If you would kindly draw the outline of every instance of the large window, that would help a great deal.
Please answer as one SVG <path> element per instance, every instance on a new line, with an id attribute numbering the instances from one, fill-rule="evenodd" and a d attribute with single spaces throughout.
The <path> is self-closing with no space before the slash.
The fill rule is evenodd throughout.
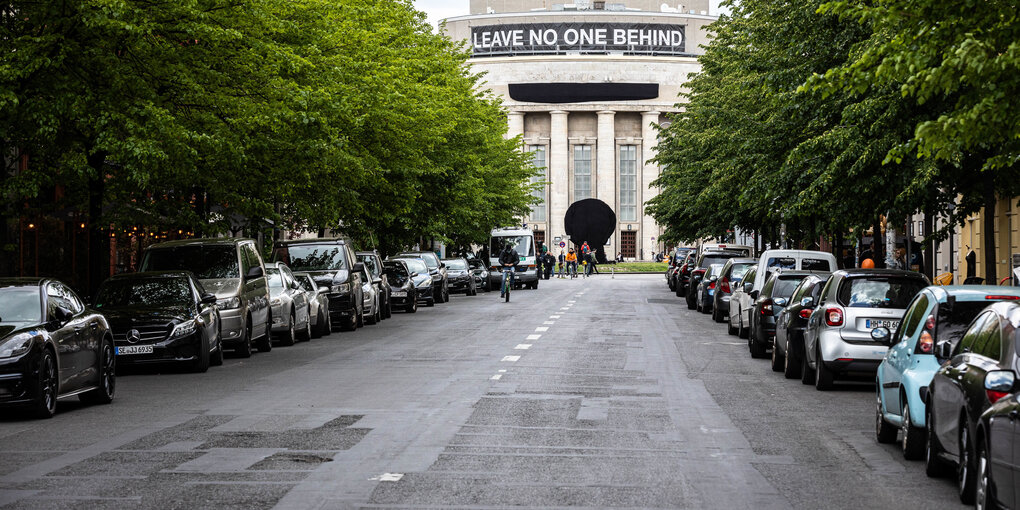
<path id="1" fill-rule="evenodd" d="M 532 178 L 532 183 L 544 182 L 547 181 L 546 152 L 546 147 L 543 145 L 532 145 L 530 148 L 533 158 L 533 164 L 540 172 Z M 533 195 L 540 201 L 531 207 L 531 221 L 542 222 L 546 221 L 546 186 L 543 185 L 540 189 L 533 191 Z"/>
<path id="2" fill-rule="evenodd" d="M 620 159 L 619 163 L 620 173 L 620 221 L 637 221 L 637 147 L 633 145 L 624 145 L 620 147 Z"/>
<path id="3" fill-rule="evenodd" d="M 576 201 L 592 198 L 592 189 L 591 156 L 592 154 L 591 145 L 574 145 L 574 201 Z"/>

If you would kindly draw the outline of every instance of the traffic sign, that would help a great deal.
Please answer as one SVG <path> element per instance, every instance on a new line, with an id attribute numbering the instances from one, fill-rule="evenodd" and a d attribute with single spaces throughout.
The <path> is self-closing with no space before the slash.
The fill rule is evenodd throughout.
<path id="1" fill-rule="evenodd" d="M 559 243 L 559 247 L 562 248 L 566 247 L 566 243 L 562 241 Z"/>

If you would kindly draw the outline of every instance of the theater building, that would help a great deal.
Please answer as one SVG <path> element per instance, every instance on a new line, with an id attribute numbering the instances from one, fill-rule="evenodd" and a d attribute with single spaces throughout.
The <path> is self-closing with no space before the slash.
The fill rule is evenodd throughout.
<path id="1" fill-rule="evenodd" d="M 658 193 L 651 183 L 659 176 L 659 167 L 648 161 L 654 157 L 658 126 L 666 122 L 666 114 L 677 111 L 678 95 L 691 74 L 701 70 L 697 58 L 707 40 L 705 26 L 717 18 L 709 13 L 708 0 L 688 0 L 682 4 L 650 0 L 591 1 L 560 4 L 541 0 L 470 0 L 470 14 L 446 19 L 446 33 L 453 39 L 466 41 L 472 53 L 472 71 L 485 74 L 485 85 L 502 98 L 508 112 L 509 136 L 522 135 L 525 150 L 532 154 L 548 185 L 538 193 L 541 203 L 532 210 L 527 223 L 552 250 L 565 237 L 564 216 L 569 206 L 580 199 L 596 198 L 608 204 L 616 214 L 617 226 L 605 249 L 610 258 L 620 251 L 626 259 L 646 260 L 664 247 L 657 241 L 661 228 L 645 213 L 643 204 Z"/>

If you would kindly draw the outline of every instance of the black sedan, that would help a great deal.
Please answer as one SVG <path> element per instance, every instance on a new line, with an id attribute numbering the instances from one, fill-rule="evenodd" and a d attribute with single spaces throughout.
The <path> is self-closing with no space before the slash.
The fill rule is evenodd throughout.
<path id="1" fill-rule="evenodd" d="M 200 283 L 190 272 L 146 272 L 113 276 L 100 286 L 95 301 L 95 308 L 102 311 L 110 321 L 119 365 L 175 362 L 185 364 L 194 372 L 205 372 L 211 364 L 222 365 L 223 354 L 219 333 L 220 322 L 216 306 L 216 296 L 205 291 Z"/>
<path id="2" fill-rule="evenodd" d="M 77 395 L 82 402 L 103 405 L 112 401 L 115 389 L 115 358 L 113 340 L 107 320 L 101 314 L 89 309 L 71 289 L 59 281 L 40 278 L 20 278 L 16 279 L 0 279 L 0 405 L 23 407 L 36 417 L 48 418 L 54 415 L 58 398 Z"/>
<path id="3" fill-rule="evenodd" d="M 823 274 L 813 274 L 804 278 L 794 291 L 788 306 L 782 309 L 776 320 L 776 334 L 773 349 L 773 367 L 782 365 L 783 376 L 789 379 L 801 378 L 801 361 L 804 355 L 804 330 L 819 297 L 822 288 L 828 277 Z"/>
<path id="4" fill-rule="evenodd" d="M 1020 501 L 1020 487 L 1015 482 L 1020 476 L 1020 459 L 1014 454 L 1014 450 L 1020 450 L 1020 431 L 1017 427 L 1017 419 L 1020 414 L 1020 395 L 1015 392 L 1000 399 L 981 416 L 978 422 L 978 436 L 976 463 L 976 492 L 975 496 L 977 508 L 1016 508 Z M 1014 391 L 1017 384 L 1015 372 L 1010 371 L 997 374 L 991 382 L 986 376 L 986 390 L 1000 393 Z"/>
<path id="5" fill-rule="evenodd" d="M 467 260 L 462 258 L 449 258 L 442 261 L 447 267 L 447 275 L 450 293 L 462 292 L 466 295 L 473 296 L 477 294 L 475 279 Z"/>
<path id="6" fill-rule="evenodd" d="M 414 272 L 409 269 L 408 264 L 405 260 L 397 259 L 395 260 L 388 260 L 383 263 L 383 272 L 386 276 L 392 288 L 392 304 L 398 309 L 410 313 L 417 312 L 418 296 L 417 286 L 413 276 Z M 431 278 L 422 284 L 431 292 Z"/>
<path id="7" fill-rule="evenodd" d="M 982 437 L 978 435 L 978 420 L 987 409 L 1014 390 L 1015 371 L 1020 364 L 1016 344 L 1020 333 L 1015 325 L 1020 324 L 1020 304 L 1013 302 L 1001 302 L 990 305 L 972 321 L 958 343 L 954 347 L 949 341 L 936 346 L 939 359 L 948 359 L 935 374 L 925 395 L 927 416 L 926 471 L 929 476 L 939 476 L 950 465 L 955 465 L 960 499 L 967 504 L 974 502 L 978 476 L 977 453 Z"/>

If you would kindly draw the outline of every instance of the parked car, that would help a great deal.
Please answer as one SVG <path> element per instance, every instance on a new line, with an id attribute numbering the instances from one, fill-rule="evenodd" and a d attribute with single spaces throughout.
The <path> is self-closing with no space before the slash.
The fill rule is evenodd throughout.
<path id="1" fill-rule="evenodd" d="M 379 289 L 373 282 L 373 278 L 369 273 L 367 267 L 363 265 L 361 269 L 363 286 L 363 296 L 364 300 L 363 307 L 364 311 L 363 315 L 364 319 L 364 323 L 371 325 L 376 324 L 382 320 L 382 297 Z"/>
<path id="2" fill-rule="evenodd" d="M 695 252 L 690 252 L 676 271 L 676 282 L 675 295 L 678 297 L 685 297 L 688 291 L 688 288 L 690 284 L 690 279 L 693 268 L 697 259 Z"/>
<path id="3" fill-rule="evenodd" d="M 204 289 L 216 295 L 221 321 L 220 337 L 224 345 L 242 357 L 251 357 L 253 344 L 262 352 L 271 350 L 271 312 L 264 263 L 254 240 L 235 238 L 215 238 L 172 241 L 152 245 L 144 251 L 140 268 L 140 272 L 165 271 L 189 271 L 199 279 Z"/>
<path id="4" fill-rule="evenodd" d="M 381 317 L 384 319 L 391 317 L 392 297 L 392 289 L 388 279 L 383 272 L 383 262 L 381 257 L 376 250 L 370 251 L 362 251 L 356 252 L 357 259 L 364 264 L 380 297 L 381 309 Z"/>
<path id="5" fill-rule="evenodd" d="M 294 272 L 295 279 L 305 292 L 308 297 L 313 336 L 318 337 L 329 335 L 332 331 L 331 322 L 329 319 L 329 304 L 328 295 L 329 289 L 324 286 L 318 286 L 312 278 L 310 274 L 302 272 Z"/>
<path id="6" fill-rule="evenodd" d="M 773 347 L 776 334 L 776 323 L 778 315 L 789 305 L 789 301 L 797 287 L 803 279 L 812 274 L 828 274 L 805 271 L 775 270 L 766 282 L 754 303 L 752 308 L 750 330 L 748 337 L 748 345 L 751 356 L 755 358 L 762 358 L 766 356 L 767 350 Z M 773 354 L 772 370 L 778 371 L 782 368 L 783 360 Z"/>
<path id="7" fill-rule="evenodd" d="M 436 294 L 434 282 L 430 271 L 428 267 L 422 259 L 417 257 L 395 257 L 388 260 L 399 261 L 405 264 L 410 274 L 411 279 L 415 289 L 415 297 L 418 303 L 424 303 L 429 307 L 435 306 L 436 300 Z"/>
<path id="8" fill-rule="evenodd" d="M 801 377 L 802 360 L 804 355 L 804 347 L 803 338 L 806 325 L 820 297 L 821 291 L 829 275 L 825 273 L 813 273 L 803 279 L 794 291 L 787 306 L 781 311 L 776 320 L 776 334 L 773 349 L 773 356 L 782 357 L 784 377 L 788 379 L 795 379 Z"/>
<path id="9" fill-rule="evenodd" d="M 295 279 L 292 271 L 287 265 L 281 262 L 273 262 L 266 265 L 267 277 L 269 283 L 273 322 L 272 331 L 277 337 L 281 345 L 290 346 L 300 339 L 306 341 L 311 339 L 311 328 L 310 307 L 307 294 Z"/>
<path id="10" fill-rule="evenodd" d="M 446 266 L 440 260 L 436 254 L 430 251 L 420 251 L 416 252 L 402 252 L 397 256 L 406 257 L 415 257 L 421 259 L 429 269 L 429 273 L 433 280 L 433 293 L 435 302 L 444 303 L 449 301 L 449 284 Z"/>
<path id="11" fill-rule="evenodd" d="M 1012 385 L 1012 394 L 999 399 L 982 414 L 978 421 L 976 455 L 975 459 L 976 471 L 975 504 L 978 509 L 1013 508 L 1020 506 L 1020 487 L 1017 483 L 1017 479 L 1020 474 L 1020 461 L 1014 452 L 1020 450 L 1020 429 L 1016 425 L 1017 418 L 1020 413 L 1020 402 L 1016 388 L 1015 376 L 1011 385 L 1009 375 L 1003 374 L 992 381 L 994 386 L 1000 386 L 990 391 L 999 392 Z"/>
<path id="12" fill-rule="evenodd" d="M 383 270 L 391 283 L 392 289 L 392 305 L 398 309 L 410 313 L 416 313 L 418 300 L 415 281 L 413 276 L 415 273 L 409 269 L 406 260 L 398 259 L 389 259 L 383 263 Z M 431 291 L 431 277 L 418 275 L 422 285 L 428 287 Z"/>
<path id="13" fill-rule="evenodd" d="M 0 278 L 0 406 L 23 408 L 36 418 L 49 418 L 55 414 L 57 399 L 77 395 L 84 403 L 103 404 L 111 402 L 115 392 L 115 354 L 112 334 L 104 316 L 88 308 L 72 290 L 60 281 L 43 278 Z"/>
<path id="14" fill-rule="evenodd" d="M 477 289 L 473 275 L 466 259 L 460 258 L 449 258 L 442 261 L 446 265 L 450 289 L 450 293 L 455 293 L 462 292 L 469 296 L 473 296 L 477 294 Z"/>
<path id="15" fill-rule="evenodd" d="M 906 459 L 918 459 L 923 455 L 926 406 L 921 397 L 921 389 L 927 387 L 944 359 L 936 357 L 937 345 L 946 342 L 954 345 L 959 341 L 967 327 L 982 310 L 992 303 L 1005 300 L 1020 300 L 1020 287 L 968 286 L 931 286 L 922 290 L 909 305 L 899 327 L 889 339 L 890 349 L 878 368 L 876 383 L 877 400 L 876 411 L 876 435 L 879 442 L 888 444 L 897 440 L 897 431 L 901 432 L 901 446 Z"/>
<path id="16" fill-rule="evenodd" d="M 217 297 L 206 291 L 191 272 L 173 271 L 124 274 L 111 277 L 100 286 L 94 300 L 94 308 L 102 312 L 109 322 L 119 366 L 161 363 L 178 363 L 186 365 L 194 372 L 206 372 L 210 365 L 223 365 L 223 349 L 220 339 L 221 321 L 216 307 Z"/>
<path id="17" fill-rule="evenodd" d="M 747 338 L 750 330 L 749 310 L 753 307 L 754 298 L 758 293 L 752 292 L 753 284 L 758 268 L 757 263 L 749 268 L 742 279 L 740 284 L 732 287 L 727 313 L 727 329 L 730 334 L 734 334 L 741 338 Z"/>
<path id="18" fill-rule="evenodd" d="M 746 258 L 730 258 L 724 265 L 719 275 L 719 282 L 713 297 L 712 310 L 712 318 L 717 322 L 722 322 L 728 317 L 729 309 L 729 304 L 733 290 L 739 285 L 747 271 L 756 263 L 756 259 Z"/>
<path id="19" fill-rule="evenodd" d="M 318 286 L 329 288 L 329 315 L 333 327 L 353 331 L 363 323 L 364 308 L 362 263 L 358 262 L 350 245 L 346 240 L 338 238 L 318 238 L 277 242 L 274 249 L 273 260 L 287 264 L 292 270 L 309 273 Z"/>
<path id="20" fill-rule="evenodd" d="M 697 262 L 688 267 L 692 267 L 687 285 L 688 290 L 685 298 L 689 309 L 696 309 L 696 304 L 697 293 L 692 291 L 696 291 L 700 282 L 708 268 L 713 264 L 724 264 L 729 259 L 742 256 L 740 252 L 709 251 L 697 258 Z"/>
<path id="21" fill-rule="evenodd" d="M 699 281 L 695 294 L 695 308 L 702 313 L 710 313 L 715 291 L 717 286 L 718 279 L 724 264 L 717 263 L 715 264 L 710 264 L 706 270 L 703 276 Z"/>
<path id="22" fill-rule="evenodd" d="M 490 291 L 488 275 L 488 271 L 484 263 L 480 258 L 472 257 L 467 259 L 471 272 L 475 279 L 476 289 L 481 289 L 486 292 Z"/>
<path id="23" fill-rule="evenodd" d="M 677 248 L 671 255 L 669 259 L 669 264 L 666 273 L 667 284 L 670 290 L 675 292 L 677 285 L 677 278 L 680 268 L 686 260 L 688 255 L 695 252 L 696 248 L 685 248 Z"/>
<path id="24" fill-rule="evenodd" d="M 929 284 L 927 278 L 917 272 L 889 269 L 848 269 L 834 272 L 823 287 L 818 305 L 808 320 L 804 336 L 805 353 L 801 379 L 806 384 L 814 383 L 817 390 L 829 390 L 836 379 L 848 375 L 861 375 L 873 378 L 881 361 L 888 351 L 888 346 L 872 337 L 872 330 L 881 327 L 891 331 L 898 327 L 907 306 L 918 292 Z"/>
<path id="25" fill-rule="evenodd" d="M 1017 327 L 1020 323 L 1020 304 L 1013 302 L 991 304 L 973 320 L 955 346 L 945 341 L 937 346 L 939 356 L 948 360 L 936 371 L 925 395 L 927 409 L 926 426 L 928 437 L 926 444 L 926 471 L 929 476 L 940 476 L 950 464 L 956 466 L 959 496 L 962 502 L 968 504 L 974 501 L 978 468 L 976 459 L 979 443 L 988 439 L 978 435 L 978 420 L 987 409 L 1016 390 L 1016 371 L 1020 363 L 1016 348 L 1018 338 Z"/>
<path id="26" fill-rule="evenodd" d="M 737 328 L 739 336 L 743 337 L 750 332 L 749 328 L 752 324 L 751 315 L 754 302 L 758 299 L 760 292 L 766 281 L 773 271 L 777 269 L 832 272 L 837 269 L 837 263 L 835 258 L 831 253 L 807 250 L 777 250 L 765 250 L 758 259 L 753 273 L 749 272 L 744 277 L 741 292 L 734 292 L 730 302 L 730 327 Z"/>

